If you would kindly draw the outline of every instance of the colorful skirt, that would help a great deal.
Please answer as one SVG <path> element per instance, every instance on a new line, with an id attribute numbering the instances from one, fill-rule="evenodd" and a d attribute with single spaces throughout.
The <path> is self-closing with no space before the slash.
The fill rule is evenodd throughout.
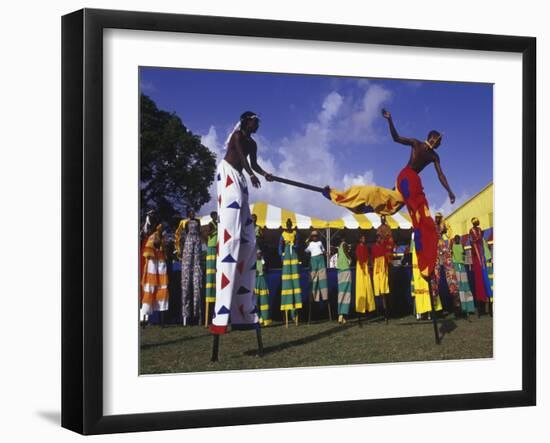
<path id="1" fill-rule="evenodd" d="M 368 269 L 368 265 L 362 266 L 358 264 L 356 268 L 356 289 L 355 294 L 356 298 L 355 307 L 356 312 L 363 313 L 376 311 L 375 301 L 371 277 Z"/>
<path id="2" fill-rule="evenodd" d="M 142 295 L 140 317 L 142 320 L 155 311 L 167 311 L 169 300 L 167 267 L 166 262 L 163 258 L 147 258 L 142 277 Z"/>
<path id="3" fill-rule="evenodd" d="M 207 247 L 206 260 L 206 280 L 205 301 L 210 303 L 216 301 L 216 246 Z"/>
<path id="4" fill-rule="evenodd" d="M 472 268 L 474 276 L 474 280 L 475 300 L 481 302 L 489 302 L 492 298 L 492 291 L 491 284 L 489 279 L 488 270 L 485 264 L 486 263 L 482 263 L 475 257 L 475 253 L 472 262 Z"/>
<path id="5" fill-rule="evenodd" d="M 313 301 L 318 302 L 322 299 L 324 301 L 328 301 L 328 294 L 327 273 L 323 254 L 317 256 L 311 257 L 311 270 L 310 274 L 311 282 L 311 295 Z"/>
<path id="6" fill-rule="evenodd" d="M 352 285 L 351 272 L 348 268 L 347 270 L 338 270 L 338 315 L 345 315 L 349 314 L 351 299 L 351 289 Z"/>
<path id="7" fill-rule="evenodd" d="M 418 257 L 415 248 L 415 242 L 411 241 L 412 266 L 413 270 L 411 284 L 411 293 L 415 300 L 415 311 L 417 315 L 426 313 L 431 311 L 430 294 L 428 281 L 421 274 L 418 263 Z M 440 311 L 443 309 L 440 297 L 437 294 L 434 298 L 434 307 L 435 311 Z"/>
<path id="8" fill-rule="evenodd" d="M 471 291 L 469 283 L 465 266 L 463 263 L 453 263 L 457 282 L 460 300 L 461 308 L 462 312 L 467 313 L 474 313 L 475 309 L 473 296 Z"/>
<path id="9" fill-rule="evenodd" d="M 446 280 L 450 295 L 452 296 L 456 303 L 458 303 L 459 291 L 455 269 L 452 260 L 450 251 L 446 243 L 442 239 L 438 245 L 438 255 L 435 268 L 432 277 L 432 290 L 435 295 L 439 295 L 439 284 L 442 276 L 441 273 L 441 269 L 443 266 L 444 273 L 444 277 Z"/>
<path id="10" fill-rule="evenodd" d="M 260 324 L 264 326 L 269 326 L 272 322 L 270 313 L 269 296 L 269 291 L 265 277 L 263 274 L 256 274 L 256 283 L 254 291 L 257 297 L 257 304 L 259 308 L 260 318 Z"/>
<path id="11" fill-rule="evenodd" d="M 491 301 L 493 301 L 494 294 L 493 283 L 493 265 L 492 261 L 487 261 L 487 271 L 490 289 L 491 291 L 490 290 Z"/>
<path id="12" fill-rule="evenodd" d="M 382 295 L 389 294 L 388 266 L 386 259 L 383 255 L 379 257 L 375 257 L 374 262 L 374 270 L 373 274 L 374 286 L 374 295 L 377 296 Z"/>
<path id="13" fill-rule="evenodd" d="M 302 302 L 300 282 L 300 277 L 298 263 L 298 258 L 294 248 L 289 244 L 285 244 L 285 252 L 283 256 L 282 278 L 281 301 L 281 311 L 293 310 L 302 308 Z"/>
<path id="14" fill-rule="evenodd" d="M 434 271 L 436 265 L 439 235 L 438 236 L 434 220 L 431 216 L 429 209 L 429 205 L 423 190 L 423 186 L 419 174 L 407 165 L 399 174 L 397 178 L 397 187 L 403 197 L 409 213 L 413 227 L 415 248 L 418 259 L 418 264 L 421 274 L 425 277 L 431 276 Z"/>

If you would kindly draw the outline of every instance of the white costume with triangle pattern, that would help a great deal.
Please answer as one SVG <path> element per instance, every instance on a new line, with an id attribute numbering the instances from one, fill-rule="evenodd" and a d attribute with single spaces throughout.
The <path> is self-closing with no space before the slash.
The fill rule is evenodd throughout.
<path id="1" fill-rule="evenodd" d="M 253 329 L 259 326 L 258 312 L 254 290 L 256 275 L 256 243 L 254 226 L 250 211 L 246 178 L 226 161 L 222 160 L 218 166 L 216 178 L 217 182 L 218 208 L 219 219 L 218 230 L 216 286 L 216 297 L 214 317 L 210 329 L 213 334 L 222 334 L 226 332 L 229 323 L 233 329 Z"/>

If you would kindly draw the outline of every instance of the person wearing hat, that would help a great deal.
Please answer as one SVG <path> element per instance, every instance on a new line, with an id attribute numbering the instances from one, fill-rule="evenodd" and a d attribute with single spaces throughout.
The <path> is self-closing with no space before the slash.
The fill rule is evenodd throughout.
<path id="1" fill-rule="evenodd" d="M 369 253 L 365 234 L 361 233 L 358 243 L 355 250 L 356 262 L 356 285 L 355 298 L 356 296 L 355 308 L 356 312 L 364 314 L 376 311 L 376 306 L 371 278 L 371 274 L 369 270 Z"/>
<path id="2" fill-rule="evenodd" d="M 347 321 L 346 317 L 348 316 L 350 308 L 351 300 L 352 278 L 350 266 L 351 265 L 350 246 L 343 238 L 338 248 L 337 270 L 338 280 L 338 322 L 344 325 Z"/>
<path id="3" fill-rule="evenodd" d="M 147 241 L 153 230 L 155 226 L 155 212 L 152 208 L 146 212 L 145 220 L 140 230 L 140 260 L 139 277 L 141 282 L 143 278 L 143 271 L 145 267 L 146 263 L 146 259 L 143 255 Z M 140 285 L 139 302 L 140 304 L 143 297 L 142 285 Z"/>
<path id="4" fill-rule="evenodd" d="M 288 327 L 288 312 L 298 326 L 298 313 L 295 311 L 302 308 L 302 304 L 299 261 L 296 249 L 298 238 L 297 228 L 293 224 L 290 218 L 286 220 L 286 228 L 284 229 L 280 238 L 278 251 L 282 261 L 281 306 L 280 310 L 285 312 L 285 322 Z"/>
<path id="5" fill-rule="evenodd" d="M 325 248 L 323 244 L 319 239 L 319 231 L 313 230 L 306 242 L 305 252 L 311 256 L 310 261 L 310 273 L 311 289 L 309 303 L 309 312 L 311 317 L 311 310 L 312 302 L 328 301 L 328 292 L 327 273 L 325 261 Z M 330 305 L 328 305 L 329 313 L 329 319 L 330 317 Z"/>
<path id="6" fill-rule="evenodd" d="M 145 259 L 145 264 L 142 273 L 141 285 L 143 294 L 141 302 L 140 315 L 140 319 L 143 325 L 147 323 L 149 316 L 156 311 L 160 311 L 161 315 L 168 310 L 169 297 L 168 288 L 168 278 L 165 252 L 166 248 L 162 224 L 158 224 L 152 234 L 148 236 L 142 255 Z M 162 318 L 162 324 L 164 319 Z"/>
<path id="7" fill-rule="evenodd" d="M 386 216 L 384 215 L 380 215 L 380 224 L 376 230 L 376 234 L 381 236 L 381 238 L 385 241 L 391 239 L 392 239 L 392 234 L 390 226 L 387 223 Z"/>
<path id="8" fill-rule="evenodd" d="M 459 291 L 456 273 L 453 264 L 451 253 L 453 238 L 451 229 L 440 211 L 435 214 L 436 230 L 438 234 L 438 253 L 431 284 L 434 297 L 439 295 L 439 284 L 442 276 L 441 271 L 443 269 L 444 274 L 455 311 L 455 317 L 460 316 L 461 309 Z"/>
<path id="9" fill-rule="evenodd" d="M 265 276 L 265 261 L 262 252 L 258 248 L 256 258 L 256 282 L 254 292 L 257 298 L 257 304 L 259 308 L 260 317 L 259 321 L 261 326 L 269 326 L 272 322 L 270 308 L 270 295 Z"/>
<path id="10" fill-rule="evenodd" d="M 376 242 L 372 247 L 373 269 L 374 295 L 382 298 L 382 303 L 384 310 L 384 315 L 386 323 L 388 322 L 388 306 L 387 295 L 388 297 L 390 292 L 389 281 L 389 262 L 393 253 L 394 244 L 393 240 L 385 239 L 380 235 L 377 235 Z"/>
<path id="11" fill-rule="evenodd" d="M 481 307 L 483 304 L 485 313 L 489 313 L 489 304 L 492 298 L 492 292 L 488 274 L 487 265 L 485 255 L 483 239 L 483 231 L 480 227 L 480 220 L 476 217 L 471 218 L 472 227 L 469 232 L 470 243 L 472 250 L 472 268 L 474 276 L 474 293 L 478 308 L 478 316 L 481 315 Z"/>
<path id="12" fill-rule="evenodd" d="M 464 256 L 466 255 L 459 235 L 455 235 L 452 247 L 452 259 L 453 265 L 457 279 L 461 309 L 463 314 L 468 318 L 470 313 L 475 313 L 475 307 L 473 297 L 469 283 L 466 269 Z"/>
<path id="13" fill-rule="evenodd" d="M 216 268 L 218 228 L 218 215 L 216 211 L 212 211 L 210 214 L 211 220 L 208 225 L 207 230 L 207 245 L 205 265 L 206 269 L 205 296 L 205 327 L 208 327 L 209 305 L 211 303 L 215 303 L 216 297 Z"/>

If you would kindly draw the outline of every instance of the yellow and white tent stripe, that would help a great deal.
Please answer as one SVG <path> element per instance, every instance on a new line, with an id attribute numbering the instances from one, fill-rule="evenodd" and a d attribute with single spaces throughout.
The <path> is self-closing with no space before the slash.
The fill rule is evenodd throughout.
<path id="1" fill-rule="evenodd" d="M 357 229 L 359 228 L 364 230 L 376 228 L 381 224 L 380 217 L 376 214 L 371 213 L 367 214 L 354 214 L 350 212 L 342 218 L 328 221 L 300 214 L 290 210 L 271 205 L 265 202 L 257 202 L 250 205 L 251 212 L 257 216 L 257 224 L 268 229 L 277 229 L 285 226 L 286 220 L 290 218 L 294 226 L 296 226 L 300 229 L 323 229 L 330 228 L 341 229 L 345 228 L 350 229 Z M 410 218 L 406 211 L 402 211 L 390 216 L 386 216 L 387 222 L 392 229 L 411 229 L 411 225 Z M 210 215 L 200 217 L 201 225 L 205 227 L 211 220 Z"/>
<path id="2" fill-rule="evenodd" d="M 350 213 L 340 219 L 338 219 L 327 222 L 326 227 L 341 229 L 345 228 L 350 229 L 361 229 L 365 230 L 370 229 L 375 229 L 382 223 L 379 215 L 371 213 L 365 214 L 356 214 Z M 401 228 L 402 229 L 410 229 L 412 226 L 408 214 L 399 212 L 391 216 L 386 216 L 386 220 L 389 226 L 393 229 Z"/>

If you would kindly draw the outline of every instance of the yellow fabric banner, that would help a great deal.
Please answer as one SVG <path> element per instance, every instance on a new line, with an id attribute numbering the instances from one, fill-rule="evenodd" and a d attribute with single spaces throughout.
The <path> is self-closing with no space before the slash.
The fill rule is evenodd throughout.
<path id="1" fill-rule="evenodd" d="M 357 214 L 362 214 L 372 212 L 382 215 L 391 215 L 396 213 L 403 207 L 404 203 L 403 197 L 399 191 L 377 186 L 365 186 L 357 185 L 342 191 L 335 189 L 330 189 L 330 197 L 332 202 L 340 206 L 344 207 Z"/>

